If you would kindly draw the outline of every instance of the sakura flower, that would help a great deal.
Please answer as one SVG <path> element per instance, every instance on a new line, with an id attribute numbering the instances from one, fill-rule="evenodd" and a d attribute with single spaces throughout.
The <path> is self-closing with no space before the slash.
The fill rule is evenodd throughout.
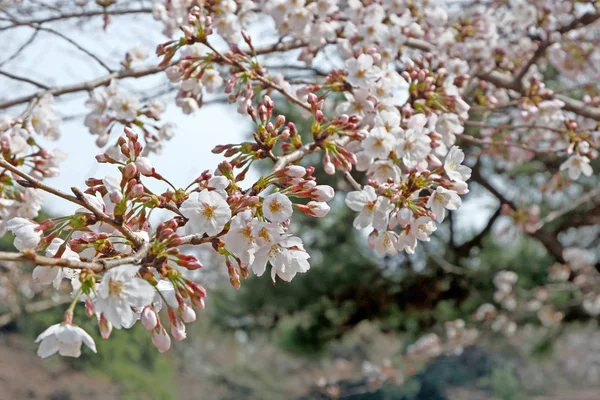
<path id="1" fill-rule="evenodd" d="M 435 213 L 437 222 L 441 223 L 445 217 L 445 210 L 455 210 L 459 208 L 461 204 L 461 200 L 457 193 L 454 191 L 446 189 L 440 186 L 438 186 L 435 191 L 431 195 L 427 203 L 427 207 L 431 209 Z"/>
<path id="2" fill-rule="evenodd" d="M 232 217 L 230 228 L 226 235 L 223 238 L 226 248 L 240 258 L 241 262 L 249 266 L 254 260 L 254 254 L 258 248 L 255 242 L 254 231 L 255 226 L 257 225 L 258 219 L 254 218 L 251 211 L 247 210 Z"/>
<path id="3" fill-rule="evenodd" d="M 362 146 L 366 155 L 373 158 L 386 159 L 388 158 L 389 154 L 393 149 L 396 143 L 396 138 L 383 127 L 375 127 L 370 132 L 367 138 L 362 142 Z"/>
<path id="4" fill-rule="evenodd" d="M 306 273 L 310 268 L 308 261 L 309 256 L 304 249 L 301 239 L 297 237 L 289 235 L 281 235 L 276 242 L 269 246 L 264 246 L 259 249 L 256 254 L 255 259 L 251 266 L 253 271 L 257 276 L 261 276 L 265 272 L 267 261 L 272 265 L 271 276 L 274 282 L 277 275 L 285 281 L 289 282 L 294 278 L 297 273 Z"/>
<path id="5" fill-rule="evenodd" d="M 115 115 L 117 119 L 126 121 L 130 122 L 136 120 L 138 111 L 141 107 L 140 100 L 136 96 L 124 93 L 119 93 L 113 97 L 110 102 L 110 107 L 115 111 Z"/>
<path id="6" fill-rule="evenodd" d="M 403 132 L 399 132 L 399 136 L 397 141 L 396 150 L 402 161 L 406 167 L 411 168 L 416 167 L 419 162 L 425 159 L 427 155 L 431 152 L 431 139 L 427 134 L 426 125 L 428 121 L 426 117 L 422 114 L 417 114 L 410 118 L 407 123 L 409 129 Z"/>
<path id="7" fill-rule="evenodd" d="M 6 228 L 15 235 L 14 246 L 20 251 L 27 249 L 35 249 L 38 245 L 41 239 L 43 233 L 39 225 L 24 218 L 16 217 L 7 222 Z"/>
<path id="8" fill-rule="evenodd" d="M 389 179 L 396 183 L 400 181 L 402 173 L 399 167 L 393 161 L 389 160 L 380 160 L 372 163 L 369 167 L 367 173 L 368 177 L 373 180 L 380 184 L 387 183 Z"/>
<path id="9" fill-rule="evenodd" d="M 212 176 L 208 181 L 207 187 L 214 190 L 215 192 L 219 194 L 225 199 L 227 198 L 227 194 L 226 190 L 229 186 L 231 182 L 226 177 L 222 176 Z"/>
<path id="10" fill-rule="evenodd" d="M 219 72 L 214 69 L 206 69 L 202 77 L 202 82 L 206 89 L 210 93 L 214 93 L 217 89 L 223 85 L 223 78 L 219 74 Z"/>
<path id="11" fill-rule="evenodd" d="M 398 236 L 397 240 L 396 245 L 398 251 L 405 251 L 409 254 L 414 254 L 417 244 L 417 238 L 408 231 L 403 229 Z"/>
<path id="12" fill-rule="evenodd" d="M 43 284 L 52 284 L 58 290 L 63 278 L 70 279 L 72 282 L 79 277 L 79 271 L 68 268 L 55 267 L 37 266 L 32 273 L 32 278 Z M 59 238 L 55 238 L 51 243 L 46 250 L 46 255 L 49 257 L 54 257 L 57 253 L 60 247 L 64 245 L 64 241 Z M 70 260 L 79 261 L 80 259 L 78 254 L 71 250 L 69 246 L 65 246 L 62 254 L 60 258 Z"/>
<path id="13" fill-rule="evenodd" d="M 45 358 L 49 357 L 57 352 L 62 356 L 73 357 L 78 358 L 81 354 L 81 346 L 83 342 L 96 354 L 96 348 L 95 343 L 92 337 L 80 327 L 64 323 L 52 325 L 37 337 L 35 343 L 40 343 L 37 353 L 41 358 Z"/>
<path id="14" fill-rule="evenodd" d="M 425 216 L 421 216 L 414 221 L 411 225 L 410 233 L 417 239 L 423 241 L 430 241 L 430 236 L 437 228 L 434 222 L 429 217 Z"/>
<path id="15" fill-rule="evenodd" d="M 471 174 L 471 169 L 468 167 L 460 164 L 464 161 L 464 154 L 462 150 L 456 146 L 453 146 L 449 151 L 446 157 L 444 164 L 444 169 L 449 178 L 453 181 L 460 181 L 464 182 L 470 178 Z"/>
<path id="16" fill-rule="evenodd" d="M 460 121 L 459 117 L 455 114 L 451 113 L 446 113 L 441 115 L 438 119 L 436 123 L 436 130 L 442 137 L 443 143 L 447 146 L 453 146 L 456 141 L 456 135 L 464 133 L 464 128 Z"/>
<path id="17" fill-rule="evenodd" d="M 354 59 L 354 58 L 349 59 L 345 62 L 345 66 L 348 72 L 348 82 L 355 86 L 366 88 L 372 85 L 376 81 L 380 74 L 380 69 L 374 65 L 373 56 L 366 54 L 361 54 L 358 58 Z"/>
<path id="18" fill-rule="evenodd" d="M 132 265 L 124 265 L 111 269 L 106 272 L 98 286 L 95 307 L 97 313 L 103 313 L 106 318 L 116 329 L 125 328 L 130 328 L 138 320 L 138 314 L 131 308 L 134 307 L 140 309 L 148 305 L 153 301 L 155 294 L 153 286 L 143 279 L 136 276 L 139 267 Z"/>
<path id="19" fill-rule="evenodd" d="M 181 213 L 189 220 L 186 227 L 190 233 L 207 234 L 212 236 L 222 231 L 225 225 L 231 218 L 231 209 L 225 199 L 218 193 L 205 189 L 198 193 L 194 191 L 189 198 L 183 202 L 180 208 Z"/>
<path id="20" fill-rule="evenodd" d="M 587 157 L 576 154 L 570 157 L 564 162 L 560 166 L 560 171 L 567 169 L 570 180 L 578 180 L 582 173 L 585 176 L 592 176 L 593 170 L 590 165 L 590 161 Z"/>
<path id="21" fill-rule="evenodd" d="M 358 229 L 366 228 L 372 225 L 376 230 L 381 231 L 385 230 L 387 226 L 390 212 L 395 208 L 386 197 L 378 197 L 373 186 L 366 185 L 362 191 L 354 191 L 347 194 L 346 203 L 349 208 L 360 213 L 353 222 L 353 226 Z"/>
<path id="22" fill-rule="evenodd" d="M 279 223 L 283 222 L 287 220 L 291 217 L 293 210 L 292 203 L 287 196 L 280 193 L 273 193 L 264 199 L 262 208 L 264 215 L 269 221 Z"/>
<path id="23" fill-rule="evenodd" d="M 394 255 L 398 252 L 397 248 L 398 242 L 398 234 L 393 231 L 385 231 L 377 236 L 374 242 L 374 247 L 378 254 L 383 256 L 388 255 Z"/>

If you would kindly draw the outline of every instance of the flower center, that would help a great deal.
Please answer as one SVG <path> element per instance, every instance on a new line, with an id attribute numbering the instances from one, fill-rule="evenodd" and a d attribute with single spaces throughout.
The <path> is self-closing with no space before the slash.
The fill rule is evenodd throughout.
<path id="1" fill-rule="evenodd" d="M 446 195 L 442 193 L 436 192 L 434 195 L 434 200 L 441 203 L 445 203 L 447 199 L 447 197 Z"/>
<path id="2" fill-rule="evenodd" d="M 206 219 L 211 219 L 214 217 L 215 213 L 215 207 L 208 204 L 204 204 L 201 213 Z"/>
<path id="3" fill-rule="evenodd" d="M 268 242 L 270 242 L 272 241 L 271 236 L 267 228 L 261 228 L 258 233 L 258 236 Z"/>
<path id="4" fill-rule="evenodd" d="M 109 281 L 109 295 L 112 296 L 116 297 L 120 297 L 122 290 L 123 282 L 121 281 L 113 280 L 112 277 Z"/>
<path id="5" fill-rule="evenodd" d="M 269 205 L 269 210 L 274 214 L 278 213 L 283 209 L 283 205 L 279 202 L 277 200 L 273 200 Z"/>

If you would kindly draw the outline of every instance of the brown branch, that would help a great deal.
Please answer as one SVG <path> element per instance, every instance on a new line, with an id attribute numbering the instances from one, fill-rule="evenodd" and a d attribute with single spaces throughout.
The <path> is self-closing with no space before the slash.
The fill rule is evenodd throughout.
<path id="1" fill-rule="evenodd" d="M 538 240 L 555 259 L 559 262 L 564 263 L 564 259 L 562 255 L 563 249 L 562 245 L 554 234 L 541 230 L 537 230 L 535 231 L 526 231 L 530 236 Z M 497 198 L 501 205 L 506 204 L 514 210 L 517 210 L 517 206 L 514 202 L 508 199 L 484 178 L 480 173 L 479 168 L 474 168 L 472 172 L 471 180 L 476 182 Z"/>
<path id="2" fill-rule="evenodd" d="M 493 225 L 498 218 L 501 214 L 501 207 L 499 207 L 490 218 L 487 223 L 485 227 L 474 237 L 470 240 L 456 247 L 456 253 L 458 257 L 467 257 L 469 254 L 472 248 L 480 246 L 481 243 L 485 236 L 490 232 Z"/>
<path id="3" fill-rule="evenodd" d="M 39 266 L 54 267 L 61 267 L 75 269 L 79 270 L 86 269 L 96 272 L 102 272 L 118 266 L 129 264 L 138 265 L 142 263 L 146 257 L 150 248 L 149 242 L 146 242 L 135 252 L 131 255 L 119 258 L 106 259 L 100 259 L 93 261 L 82 261 L 60 258 L 55 258 L 39 255 L 30 250 L 26 250 L 20 253 L 12 252 L 0 252 L 0 260 L 4 261 L 19 262 L 29 262 Z"/>
<path id="4" fill-rule="evenodd" d="M 539 220 L 535 227 L 536 232 L 537 231 L 543 228 L 547 224 L 573 211 L 580 206 L 588 202 L 588 201 L 592 201 L 595 197 L 600 196 L 600 187 L 599 187 L 578 198 L 574 200 L 569 202 L 566 206 L 560 209 L 553 211 L 549 213 L 543 218 Z"/>
<path id="5" fill-rule="evenodd" d="M 20 170 L 5 160 L 0 157 L 0 166 L 12 172 L 26 181 L 29 186 L 39 189 L 76 204 L 92 212 L 99 220 L 112 226 L 120 232 L 133 244 L 135 248 L 139 248 L 145 243 L 143 239 L 134 233 L 129 227 L 124 224 L 116 222 L 115 220 L 101 210 L 97 209 L 88 202 L 78 189 L 72 188 L 77 197 L 72 196 L 45 184 L 35 178 Z"/>

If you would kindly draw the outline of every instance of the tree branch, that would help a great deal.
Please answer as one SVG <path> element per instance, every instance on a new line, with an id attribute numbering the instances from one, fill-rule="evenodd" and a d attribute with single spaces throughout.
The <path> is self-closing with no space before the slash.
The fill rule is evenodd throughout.
<path id="1" fill-rule="evenodd" d="M 142 238 L 137 235 L 126 225 L 117 222 L 112 218 L 101 210 L 97 209 L 88 202 L 78 189 L 74 188 L 72 189 L 77 197 L 72 196 L 52 187 L 46 185 L 40 181 L 17 168 L 5 160 L 0 158 L 0 166 L 12 172 L 25 180 L 28 186 L 39 189 L 76 204 L 92 212 L 99 220 L 112 226 L 120 232 L 132 243 L 135 248 L 140 248 L 145 242 Z"/>
<path id="2" fill-rule="evenodd" d="M 37 87 L 45 90 L 49 89 L 49 87 L 32 79 L 15 75 L 5 71 L 0 71 L 0 75 L 2 75 L 14 80 L 28 83 Z"/>
<path id="3" fill-rule="evenodd" d="M 564 263 L 564 259 L 562 255 L 563 247 L 554 234 L 541 230 L 537 230 L 535 231 L 526 231 L 526 233 L 538 240 L 557 261 Z M 513 210 L 517 210 L 516 204 L 512 201 L 508 199 L 502 194 L 480 174 L 479 168 L 474 168 L 472 172 L 471 180 L 476 182 L 486 189 L 498 199 L 500 203 L 509 205 Z"/>
<path id="4" fill-rule="evenodd" d="M 116 79 L 138 78 L 153 75 L 164 71 L 168 66 L 164 67 L 158 66 L 147 66 L 142 67 L 118 71 L 111 73 L 95 79 L 78 83 L 62 86 L 53 87 L 48 90 L 23 96 L 2 102 L 0 102 L 0 109 L 3 109 L 28 102 L 37 97 L 40 97 L 45 94 L 49 94 L 56 97 L 66 94 L 74 93 L 82 91 L 90 91 L 99 86 L 107 85 L 111 80 Z M 274 52 L 284 52 L 303 47 L 305 43 L 298 41 L 291 41 L 284 43 L 278 43 L 273 45 L 269 45 L 256 49 L 255 54 L 260 55 L 268 54 Z M 177 60 L 170 65 L 178 64 Z"/>
<path id="5" fill-rule="evenodd" d="M 501 207 L 499 207 L 490 218 L 487 223 L 485 227 L 474 237 L 470 240 L 456 247 L 456 252 L 458 257 L 467 257 L 473 247 L 479 247 L 484 237 L 490 232 L 493 225 L 498 218 L 501 214 Z"/>
<path id="6" fill-rule="evenodd" d="M 11 29 L 19 26 L 35 24 L 41 24 L 63 20 L 79 18 L 84 18 L 98 16 L 114 16 L 132 14 L 152 13 L 152 8 L 139 8 L 141 9 L 118 10 L 105 10 L 107 9 L 100 10 L 81 12 L 65 13 L 60 15 L 38 19 L 34 19 L 25 21 L 21 21 L 10 19 L 9 20 L 13 24 L 8 26 L 0 27 L 0 31 Z"/>

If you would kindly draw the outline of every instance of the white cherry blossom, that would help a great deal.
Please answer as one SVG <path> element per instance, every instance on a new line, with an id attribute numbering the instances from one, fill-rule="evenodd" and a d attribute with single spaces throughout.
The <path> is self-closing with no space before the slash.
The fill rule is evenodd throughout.
<path id="1" fill-rule="evenodd" d="M 292 215 L 293 211 L 292 203 L 287 196 L 278 192 L 269 195 L 264 199 L 262 208 L 263 214 L 269 221 L 279 223 L 287 221 Z"/>
<path id="2" fill-rule="evenodd" d="M 449 151 L 446 157 L 444 164 L 444 169 L 449 178 L 453 181 L 460 181 L 464 182 L 470 178 L 471 174 L 471 169 L 468 167 L 460 164 L 464 161 L 465 156 L 462 150 L 456 146 L 453 146 Z"/>
<path id="3" fill-rule="evenodd" d="M 83 342 L 96 354 L 96 348 L 95 343 L 92 337 L 80 327 L 64 323 L 52 325 L 38 336 L 35 342 L 40 344 L 37 353 L 41 358 L 45 358 L 49 357 L 57 352 L 62 356 L 73 357 L 78 358 L 81 354 L 81 346 Z"/>
<path id="4" fill-rule="evenodd" d="M 459 196 L 455 191 L 446 189 L 442 186 L 438 186 L 434 192 L 430 196 L 427 205 L 434 213 L 436 217 L 437 222 L 441 223 L 445 217 L 446 209 L 451 210 L 457 210 L 460 206 L 462 202 Z"/>
<path id="5" fill-rule="evenodd" d="M 180 208 L 181 213 L 189 220 L 185 228 L 191 233 L 214 235 L 222 231 L 226 223 L 230 221 L 231 217 L 231 210 L 228 204 L 219 193 L 205 189 L 198 193 L 195 192 L 190 195 L 188 199 L 183 202 Z"/>
<path id="6" fill-rule="evenodd" d="M 110 269 L 105 273 L 98 287 L 95 304 L 96 312 L 104 315 L 107 320 L 117 329 L 124 328 L 129 328 L 134 325 L 138 318 L 138 313 L 142 311 L 143 307 L 151 304 L 155 296 L 155 289 L 146 281 L 136 276 L 139 267 L 132 265 L 124 265 Z"/>

